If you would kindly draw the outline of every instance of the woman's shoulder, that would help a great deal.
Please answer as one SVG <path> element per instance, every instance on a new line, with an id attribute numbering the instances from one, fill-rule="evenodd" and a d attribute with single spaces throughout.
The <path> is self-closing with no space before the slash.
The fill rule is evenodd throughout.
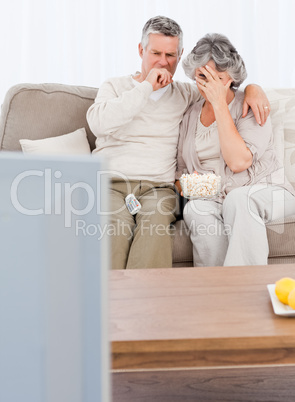
<path id="1" fill-rule="evenodd" d="M 192 104 L 187 110 L 184 114 L 180 127 L 180 134 L 181 138 L 182 136 L 186 137 L 187 136 L 189 132 L 194 131 L 194 127 L 196 127 L 197 121 L 203 102 L 203 99 Z"/>
<path id="2" fill-rule="evenodd" d="M 204 101 L 203 97 L 202 99 L 193 103 L 188 109 L 185 113 L 185 115 L 198 115 L 203 105 Z"/>
<path id="3" fill-rule="evenodd" d="M 230 112 L 231 114 L 234 119 L 241 117 L 243 113 L 243 106 L 244 96 L 244 92 L 240 90 L 236 90 L 235 93 L 235 97 L 232 105 L 230 109 Z"/>
<path id="4" fill-rule="evenodd" d="M 235 102 L 234 102 L 237 108 L 238 107 L 243 105 L 244 97 L 244 92 L 240 90 L 236 90 L 235 93 Z"/>

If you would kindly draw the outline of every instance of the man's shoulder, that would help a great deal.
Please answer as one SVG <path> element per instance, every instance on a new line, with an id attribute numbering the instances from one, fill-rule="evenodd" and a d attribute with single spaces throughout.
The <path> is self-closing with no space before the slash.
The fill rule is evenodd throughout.
<path id="1" fill-rule="evenodd" d="M 102 85 L 107 84 L 109 84 L 117 86 L 129 84 L 129 86 L 132 82 L 132 77 L 129 75 L 125 76 L 123 76 L 111 77 L 105 80 Z"/>
<path id="2" fill-rule="evenodd" d="M 134 85 L 132 81 L 132 77 L 130 76 L 123 76 L 119 77 L 111 77 L 107 79 L 101 84 L 99 88 L 98 93 L 100 95 L 103 93 L 112 93 L 116 95 L 120 95 L 122 92 L 127 91 L 133 88 Z"/>
<path id="3" fill-rule="evenodd" d="M 197 101 L 200 99 L 200 94 L 198 90 L 197 86 L 187 82 L 182 82 L 176 81 L 172 83 L 172 87 L 174 92 L 179 94 L 186 102 L 188 106 Z"/>
<path id="4" fill-rule="evenodd" d="M 197 86 L 187 82 L 174 81 L 172 84 L 175 88 L 182 92 L 186 92 L 191 94 L 192 93 L 198 92 Z"/>

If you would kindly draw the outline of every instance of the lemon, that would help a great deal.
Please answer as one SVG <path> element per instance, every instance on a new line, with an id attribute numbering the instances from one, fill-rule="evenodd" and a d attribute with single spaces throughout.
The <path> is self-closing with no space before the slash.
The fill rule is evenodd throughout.
<path id="1" fill-rule="evenodd" d="M 295 287 L 289 294 L 288 299 L 288 303 L 291 308 L 295 310 Z"/>
<path id="2" fill-rule="evenodd" d="M 288 277 L 284 277 L 277 281 L 275 285 L 275 292 L 278 298 L 282 303 L 287 304 L 288 304 L 288 297 L 290 292 L 294 289 L 295 289 L 295 280 L 291 278 Z"/>

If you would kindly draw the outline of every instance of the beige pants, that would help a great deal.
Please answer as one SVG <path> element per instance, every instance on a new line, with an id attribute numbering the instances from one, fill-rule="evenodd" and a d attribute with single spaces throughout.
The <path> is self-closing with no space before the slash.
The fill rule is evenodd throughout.
<path id="1" fill-rule="evenodd" d="M 184 211 L 184 220 L 189 230 L 193 246 L 194 266 L 236 266 L 259 265 L 267 265 L 268 261 L 269 247 L 265 224 L 273 220 L 280 219 L 295 214 L 295 196 L 281 187 L 258 184 L 251 186 L 245 186 L 232 190 L 226 197 L 223 204 L 210 200 L 192 200 L 186 204 Z"/>
<path id="2" fill-rule="evenodd" d="M 109 228 L 108 233 L 111 238 L 111 245 L 112 269 L 139 268 L 155 268 L 172 267 L 172 247 L 171 224 L 175 219 L 177 204 L 176 194 L 172 185 L 158 183 L 147 181 L 126 181 L 113 180 L 110 186 L 110 203 L 111 207 L 109 219 Z M 125 205 L 125 197 L 132 192 L 141 204 L 141 210 L 135 215 L 131 215 Z"/>

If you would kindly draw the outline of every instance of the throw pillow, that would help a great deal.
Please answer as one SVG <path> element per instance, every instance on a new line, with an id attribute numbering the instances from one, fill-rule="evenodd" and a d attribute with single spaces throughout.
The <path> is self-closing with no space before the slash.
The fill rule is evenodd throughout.
<path id="1" fill-rule="evenodd" d="M 45 138 L 47 139 L 33 140 L 23 139 L 19 140 L 22 150 L 25 153 L 44 154 L 48 155 L 83 154 L 90 154 L 91 152 L 85 128 L 81 128 L 71 133 L 55 137 Z"/>

